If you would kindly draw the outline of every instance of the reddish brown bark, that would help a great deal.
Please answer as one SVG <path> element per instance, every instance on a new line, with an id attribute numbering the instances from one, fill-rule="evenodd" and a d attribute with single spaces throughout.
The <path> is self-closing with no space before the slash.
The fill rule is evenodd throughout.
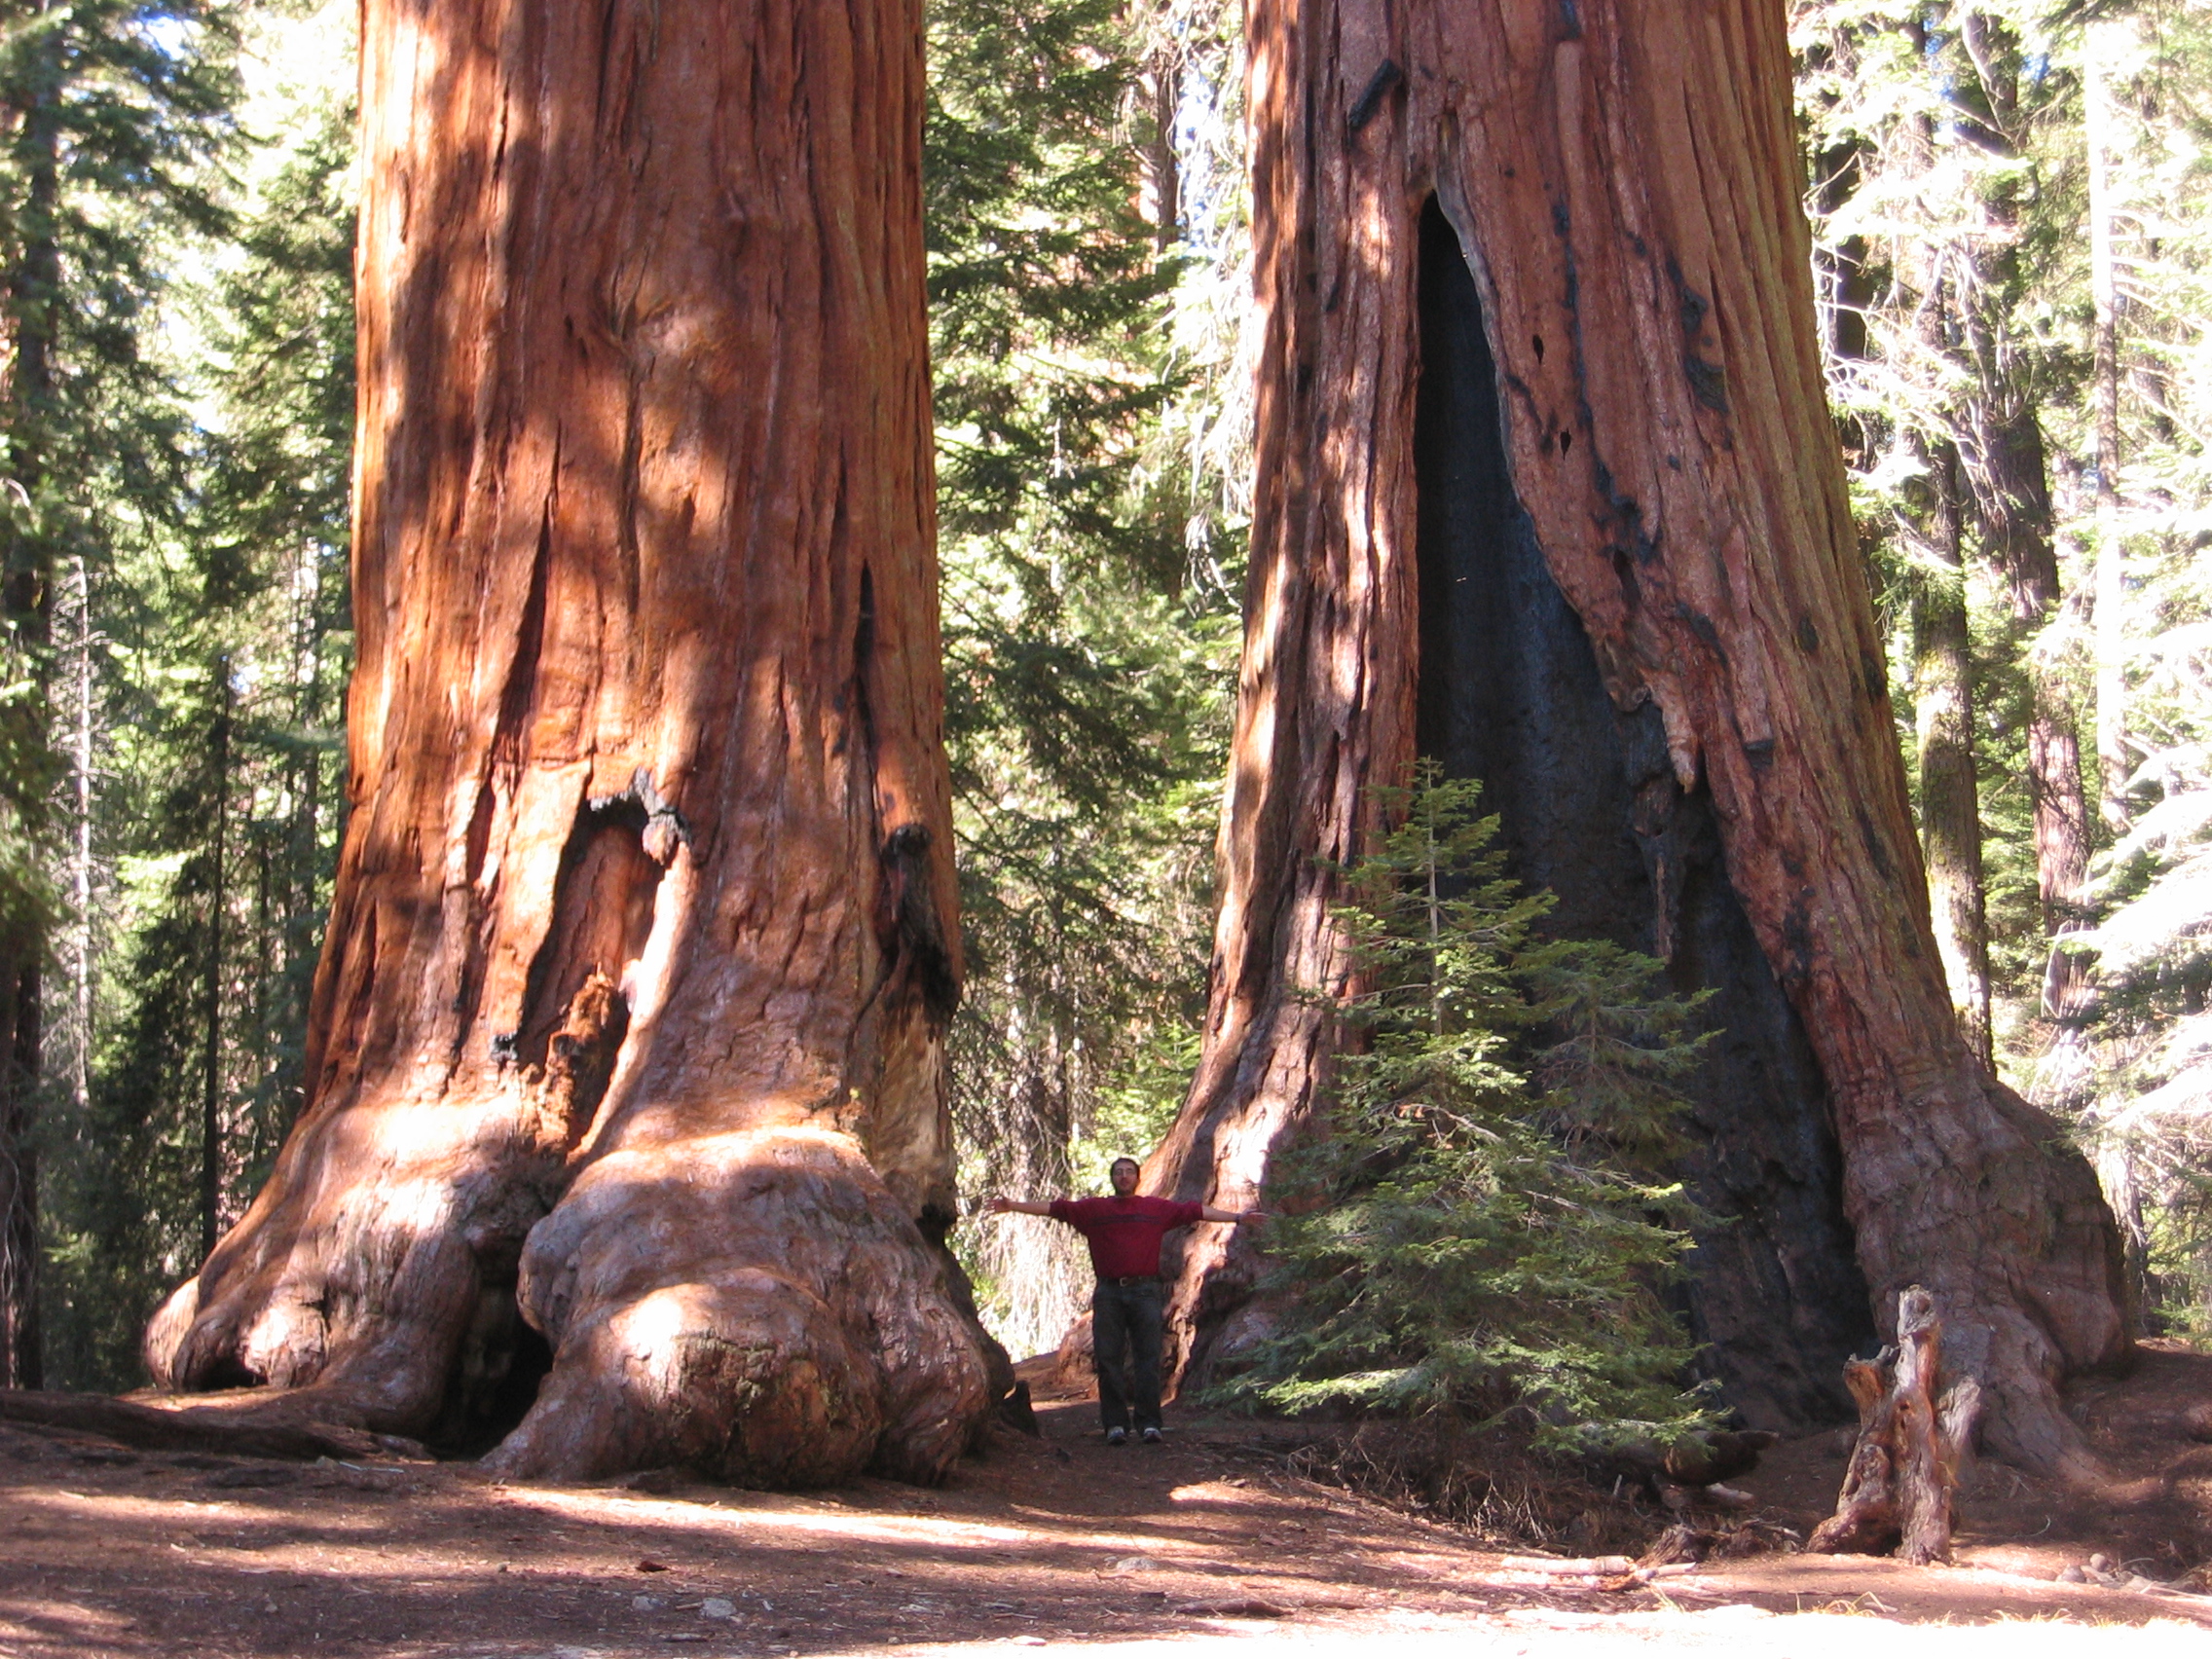
<path id="1" fill-rule="evenodd" d="M 922 23 L 912 0 L 826 9 L 756 0 L 722 9 L 480 0 L 371 0 L 364 17 L 360 355 L 354 588 L 361 652 L 349 711 L 352 808 L 313 1010 L 309 1107 L 250 1211 L 153 1323 L 147 1352 L 158 1380 L 185 1390 L 252 1380 L 335 1396 L 373 1427 L 465 1436 L 510 1379 L 518 1306 L 553 1347 L 550 1377 L 498 1462 L 514 1473 L 576 1477 L 669 1461 L 760 1483 L 830 1478 L 866 1466 L 931 1479 L 971 1440 L 990 1403 L 988 1348 L 940 1241 L 953 1203 L 941 1036 L 959 982 L 940 719 L 919 186 Z"/>
<path id="2" fill-rule="evenodd" d="M 1245 647 L 1223 847 L 1223 902 L 1204 1054 L 1181 1118 L 1147 1168 L 1149 1189 L 1245 1204 L 1324 1076 L 1327 1037 L 1310 989 L 1341 984 L 1349 963 L 1330 915 L 1331 870 L 1371 833 L 1371 786 L 1404 779 L 1417 743 L 1416 412 L 1421 332 L 1417 274 L 1423 204 L 1433 191 L 1472 271 L 1494 370 L 1510 510 L 1576 618 L 1616 709 L 1657 709 L 1663 757 L 1638 786 L 1662 812 L 1710 802 L 1731 889 L 1816 1057 L 1842 1155 L 1840 1197 L 1878 1320 L 1908 1282 L 1924 1282 L 1948 1310 L 1954 1359 L 1985 1381 L 1997 1447 L 2034 1464 L 2078 1464 L 2082 1448 L 2055 1396 L 2062 1374 L 2124 1354 L 2115 1232 L 2090 1171 L 2043 1118 L 1989 1079 L 1961 1041 L 1935 946 L 1877 637 L 1820 373 L 1782 7 L 1767 0 L 1709 0 L 1660 9 L 1598 0 L 1567 7 L 1259 0 L 1249 21 L 1257 283 L 1267 324 L 1257 407 L 1258 481 Z M 1175 1306 L 1189 1363 L 1200 1373 L 1249 1334 L 1252 1262 L 1227 1229 L 1200 1229 L 1185 1254 Z M 1664 836 L 1654 832 L 1655 939 L 1673 955 Z"/>

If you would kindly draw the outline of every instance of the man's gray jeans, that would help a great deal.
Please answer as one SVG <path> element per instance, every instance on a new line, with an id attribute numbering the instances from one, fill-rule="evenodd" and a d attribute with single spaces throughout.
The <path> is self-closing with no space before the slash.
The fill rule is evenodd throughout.
<path id="1" fill-rule="evenodd" d="M 1142 1430 L 1161 1426 L 1161 1361 L 1162 1342 L 1162 1303 L 1161 1282 L 1155 1279 L 1130 1282 L 1099 1281 L 1092 1302 L 1094 1353 L 1103 1427 Z"/>

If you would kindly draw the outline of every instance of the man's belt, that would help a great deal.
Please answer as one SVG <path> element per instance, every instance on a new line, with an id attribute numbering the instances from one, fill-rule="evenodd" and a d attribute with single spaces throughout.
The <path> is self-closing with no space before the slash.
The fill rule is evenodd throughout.
<path id="1" fill-rule="evenodd" d="M 1161 1281 L 1158 1274 L 1128 1275 L 1118 1277 L 1103 1277 L 1101 1283 L 1121 1287 L 1149 1284 L 1156 1285 Z"/>

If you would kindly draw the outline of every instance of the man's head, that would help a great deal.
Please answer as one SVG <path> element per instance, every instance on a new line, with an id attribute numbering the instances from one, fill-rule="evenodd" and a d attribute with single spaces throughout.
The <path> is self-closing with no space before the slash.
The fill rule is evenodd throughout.
<path id="1" fill-rule="evenodd" d="M 1110 1178 L 1114 1193 L 1118 1196 L 1129 1196 L 1135 1193 L 1141 1168 L 1133 1158 L 1123 1157 L 1116 1160 L 1110 1167 Z"/>

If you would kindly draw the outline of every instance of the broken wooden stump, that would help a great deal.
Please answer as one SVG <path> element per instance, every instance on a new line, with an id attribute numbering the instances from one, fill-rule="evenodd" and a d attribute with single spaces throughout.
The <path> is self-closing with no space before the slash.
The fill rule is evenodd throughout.
<path id="1" fill-rule="evenodd" d="M 1834 1514 L 1817 1529 L 1806 1546 L 1810 1553 L 1896 1554 L 1915 1566 L 1950 1560 L 1953 1498 L 1982 1407 L 1979 1383 L 1968 1375 L 1946 1380 L 1940 1361 L 1941 1322 L 1932 1295 L 1914 1285 L 1899 1294 L 1897 1339 L 1871 1361 L 1847 1360 L 1844 1380 L 1860 1409 L 1861 1425 Z"/>

